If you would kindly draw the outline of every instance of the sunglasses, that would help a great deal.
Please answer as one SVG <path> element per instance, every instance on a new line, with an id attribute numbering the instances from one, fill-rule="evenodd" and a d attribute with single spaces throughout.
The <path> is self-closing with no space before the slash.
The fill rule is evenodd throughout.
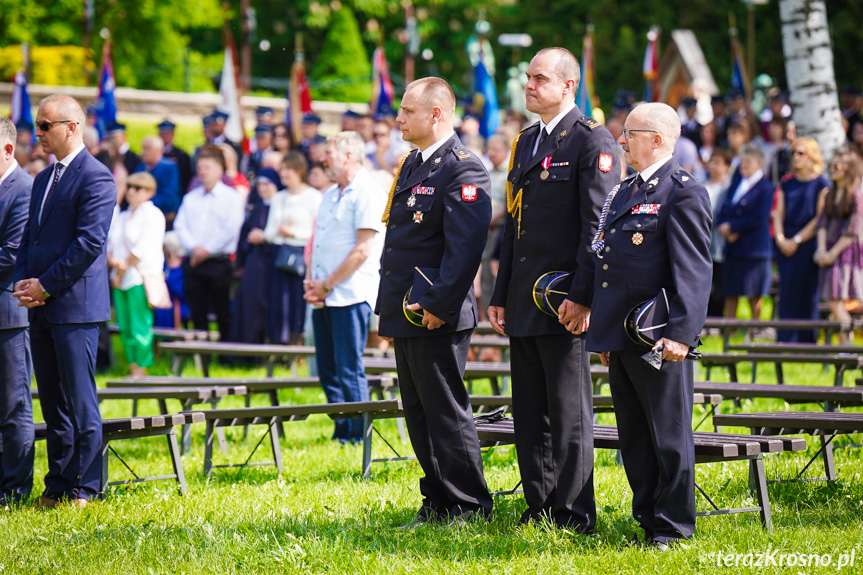
<path id="1" fill-rule="evenodd" d="M 137 190 L 146 191 L 152 191 L 148 188 L 142 187 L 143 186 L 134 185 L 130 185 L 128 186 L 127 187 L 127 191 L 133 191 Z"/>
<path id="2" fill-rule="evenodd" d="M 40 131 L 45 132 L 49 131 L 55 124 L 67 124 L 72 123 L 77 124 L 79 123 L 69 120 L 63 120 L 61 121 L 42 121 L 36 122 L 36 126 Z"/>
<path id="3" fill-rule="evenodd" d="M 653 133 L 660 133 L 656 130 L 642 129 L 635 129 L 623 128 L 623 133 L 626 140 L 630 140 L 632 133 L 640 132 Z"/>

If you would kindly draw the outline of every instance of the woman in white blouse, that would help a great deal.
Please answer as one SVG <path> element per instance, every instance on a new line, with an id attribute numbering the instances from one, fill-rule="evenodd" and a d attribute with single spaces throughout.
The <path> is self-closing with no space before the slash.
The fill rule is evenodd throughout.
<path id="1" fill-rule="evenodd" d="M 128 176 L 125 198 L 128 204 L 127 210 L 122 211 L 116 206 L 108 237 L 107 257 L 110 268 L 114 303 L 120 336 L 133 378 L 146 376 L 146 369 L 153 365 L 153 313 L 149 305 L 143 283 L 143 275 L 163 273 L 164 264 L 163 245 L 165 230 L 165 218 L 161 211 L 150 201 L 156 193 L 156 181 L 149 173 L 141 172 Z"/>
<path id="2" fill-rule="evenodd" d="M 285 188 L 273 198 L 264 233 L 267 242 L 275 245 L 277 250 L 293 250 L 300 254 L 311 238 L 322 194 L 306 183 L 308 165 L 302 153 L 294 151 L 285 156 L 279 174 Z M 303 276 L 291 270 L 275 268 L 272 274 L 269 322 L 269 337 L 272 342 L 286 344 L 299 344 L 302 340 L 306 306 L 303 296 Z M 280 260 L 277 252 L 276 263 Z"/>

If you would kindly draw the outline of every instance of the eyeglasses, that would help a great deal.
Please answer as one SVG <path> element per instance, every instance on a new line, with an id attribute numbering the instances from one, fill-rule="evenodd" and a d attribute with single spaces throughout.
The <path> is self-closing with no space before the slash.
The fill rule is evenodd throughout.
<path id="1" fill-rule="evenodd" d="M 632 133 L 639 132 L 656 133 L 660 133 L 656 130 L 642 129 L 637 129 L 623 128 L 623 133 L 626 140 L 630 140 L 632 136 Z"/>
<path id="2" fill-rule="evenodd" d="M 79 123 L 69 120 L 63 120 L 61 121 L 44 121 L 36 122 L 36 126 L 40 131 L 45 132 L 49 131 L 55 124 L 67 124 L 72 123 L 77 124 Z"/>

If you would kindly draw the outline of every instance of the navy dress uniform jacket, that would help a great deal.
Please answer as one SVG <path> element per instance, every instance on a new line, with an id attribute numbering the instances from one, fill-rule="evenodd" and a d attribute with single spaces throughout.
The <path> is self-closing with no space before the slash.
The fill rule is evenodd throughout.
<path id="1" fill-rule="evenodd" d="M 771 259 L 773 242 L 770 236 L 769 218 L 774 198 L 775 185 L 767 178 L 762 178 L 736 203 L 731 203 L 734 193 L 742 179 L 738 170 L 732 179 L 723 204 L 714 223 L 715 228 L 728 221 L 733 233 L 739 233 L 740 237 L 734 242 L 725 242 L 725 256 L 737 259 Z"/>
<path id="2" fill-rule="evenodd" d="M 379 335 L 391 337 L 411 337 L 447 333 L 475 328 L 478 320 L 473 284 L 487 238 L 487 232 L 491 217 L 490 179 L 481 161 L 462 146 L 454 133 L 447 142 L 410 174 L 402 173 L 395 187 L 382 254 L 380 287 L 374 313 L 380 314 Z M 433 331 L 411 324 L 404 315 L 403 298 L 414 282 L 416 266 L 428 274 L 438 275 L 433 286 L 418 300 L 421 307 L 447 323 Z M 415 151 L 403 164 L 409 167 L 419 152 Z"/>
<path id="3" fill-rule="evenodd" d="M 18 302 L 11 294 L 14 289 L 13 275 L 24 229 L 28 218 L 30 198 L 33 178 L 20 167 L 16 168 L 0 186 L 0 329 L 22 328 L 28 325 L 27 308 L 17 306 Z"/>
<path id="4" fill-rule="evenodd" d="M 116 187 L 111 172 L 84 148 L 65 170 L 50 201 L 45 206 L 40 223 L 39 213 L 45 193 L 54 171 L 53 164 L 38 174 L 34 182 L 28 222 L 25 227 L 14 274 L 15 281 L 30 278 L 39 278 L 42 288 L 51 295 L 44 305 L 30 311 L 31 320 L 34 313 L 39 313 L 51 324 L 104 322 L 110 319 L 109 285 L 106 258 L 106 239 L 117 197 Z"/>
<path id="5" fill-rule="evenodd" d="M 663 337 L 697 348 L 705 317 L 712 276 L 712 263 L 709 251 L 712 215 L 709 196 L 704 186 L 678 165 L 673 157 L 631 196 L 629 192 L 634 176 L 621 183 L 620 191 L 610 205 L 604 228 L 604 248 L 601 253 L 602 259 L 597 258 L 590 330 L 587 334 L 587 350 L 596 352 L 615 351 L 645 351 L 645 347 L 632 342 L 624 331 L 624 320 L 633 307 L 655 297 L 663 287 L 669 297 L 669 318 Z"/>
<path id="6" fill-rule="evenodd" d="M 490 305 L 504 307 L 506 333 L 511 336 L 530 336 L 568 333 L 556 318 L 543 313 L 533 302 L 533 288 L 538 278 L 547 272 L 556 271 L 574 272 L 568 299 L 589 308 L 592 297 L 594 261 L 588 250 L 598 221 L 601 207 L 608 192 L 620 179 L 618 148 L 608 130 L 584 115 L 576 106 L 556 126 L 534 156 L 533 149 L 539 130 L 539 122 L 525 129 L 520 136 L 508 180 L 513 187 L 513 196 L 522 190 L 521 222 L 519 231 L 518 215 L 507 214 L 499 269 L 494 293 Z M 548 175 L 543 181 L 543 160 L 550 156 Z"/>

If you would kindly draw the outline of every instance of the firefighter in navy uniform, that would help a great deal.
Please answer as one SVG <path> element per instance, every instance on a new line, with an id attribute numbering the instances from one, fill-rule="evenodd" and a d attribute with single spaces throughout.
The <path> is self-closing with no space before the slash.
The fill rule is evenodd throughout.
<path id="1" fill-rule="evenodd" d="M 490 322 L 499 333 L 511 336 L 512 389 L 516 447 L 527 507 L 519 523 L 531 523 L 544 518 L 557 527 L 589 534 L 596 522 L 593 481 L 592 395 L 589 362 L 583 335 L 589 323 L 593 281 L 593 259 L 588 250 L 605 196 L 621 177 L 616 145 L 608 130 L 583 114 L 574 103 L 580 75 L 577 59 L 563 48 L 549 48 L 536 53 L 527 71 L 526 101 L 528 109 L 539 114 L 542 120 L 523 131 L 514 144 L 508 181 L 508 212 L 497 280 L 489 311 Z M 551 271 L 571 272 L 571 285 L 555 316 L 542 312 L 533 301 L 533 290 L 538 278 Z"/>
<path id="2" fill-rule="evenodd" d="M 406 528 L 432 521 L 462 522 L 473 517 L 490 518 L 493 504 L 483 476 L 482 456 L 463 377 L 470 339 L 478 317 L 472 284 L 482 257 L 491 215 L 488 173 L 479 159 L 463 147 L 453 129 L 455 99 L 449 84 L 438 78 L 424 78 L 408 84 L 397 120 L 404 139 L 420 147 L 405 158 L 393 185 L 383 219 L 387 226 L 381 265 L 381 279 L 376 312 L 380 315 L 379 334 L 393 340 L 402 401 L 411 442 L 425 475 L 420 481 L 422 507 Z M 413 293 L 406 303 L 407 290 Z"/>
<path id="3" fill-rule="evenodd" d="M 636 107 L 627 118 L 619 141 L 624 148 L 626 160 L 638 173 L 611 190 L 600 219 L 600 229 L 591 244 L 596 260 L 592 323 L 587 336 L 587 349 L 599 353 L 604 364 L 609 366 L 609 378 L 619 433 L 622 459 L 633 494 L 633 515 L 644 530 L 644 544 L 663 550 L 680 539 L 688 538 L 695 530 L 694 445 L 692 431 L 693 389 L 693 362 L 684 358 L 700 343 L 699 336 L 705 320 L 712 273 L 710 246 L 712 215 L 709 196 L 703 185 L 679 166 L 672 153 L 681 128 L 677 113 L 666 104 L 651 103 Z M 663 288 L 668 299 L 668 321 L 654 349 L 662 349 L 662 365 L 658 370 L 641 357 L 650 349 L 629 339 L 624 329 L 624 320 L 634 307 L 656 297 Z"/>

